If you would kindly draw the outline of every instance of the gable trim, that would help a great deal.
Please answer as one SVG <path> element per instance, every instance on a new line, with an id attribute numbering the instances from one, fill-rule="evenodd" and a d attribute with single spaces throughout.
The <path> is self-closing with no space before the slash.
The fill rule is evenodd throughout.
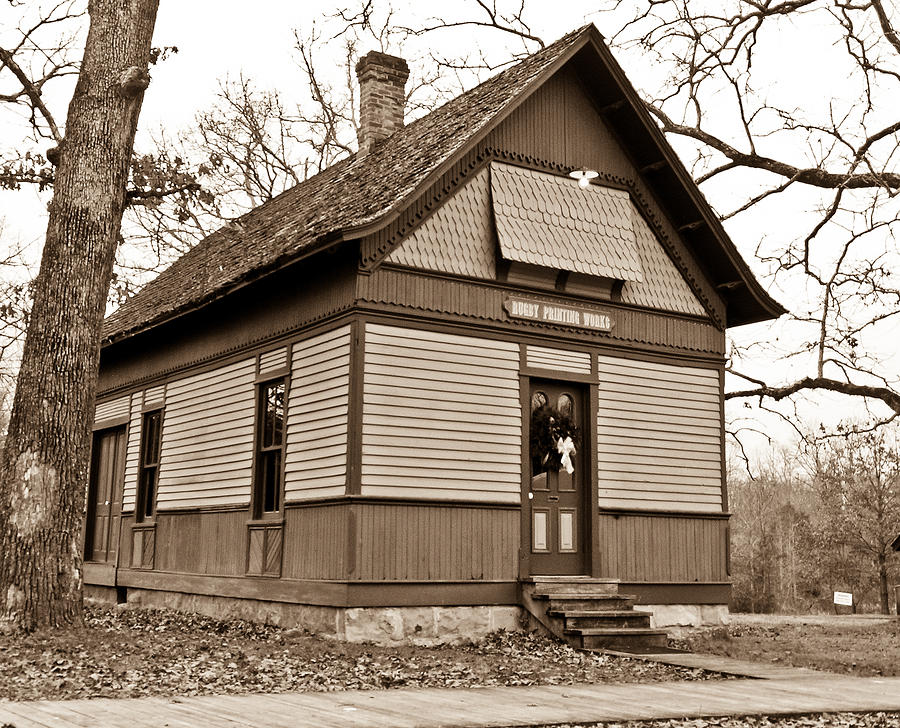
<path id="1" fill-rule="evenodd" d="M 470 151 L 468 156 L 458 162 L 458 170 L 433 185 L 426 193 L 414 200 L 392 224 L 361 240 L 361 270 L 370 273 L 384 263 L 387 256 L 439 209 L 440 205 L 454 193 L 478 171 L 493 161 L 508 162 L 537 171 L 566 174 L 568 170 L 561 164 L 491 147 Z M 598 184 L 628 191 L 632 201 L 651 229 L 666 253 L 718 329 L 725 330 L 725 304 L 710 281 L 704 280 L 699 265 L 695 274 L 690 264 L 666 232 L 647 200 L 632 179 L 601 172 L 597 179 Z"/>

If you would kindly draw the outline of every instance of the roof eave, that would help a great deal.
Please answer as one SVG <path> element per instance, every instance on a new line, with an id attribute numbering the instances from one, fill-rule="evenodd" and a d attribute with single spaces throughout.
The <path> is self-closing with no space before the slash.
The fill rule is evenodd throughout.
<path id="1" fill-rule="evenodd" d="M 209 296 L 193 301 L 190 305 L 168 312 L 164 315 L 146 322 L 136 327 L 117 332 L 101 341 L 101 347 L 109 346 L 159 327 L 197 311 L 260 280 L 265 277 L 296 263 L 332 248 L 345 240 L 339 231 L 323 234 L 309 248 L 305 248 L 300 254 L 292 255 L 276 261 L 269 265 L 255 269 L 249 274 L 235 281 L 228 286 L 216 290 Z"/>
<path id="2" fill-rule="evenodd" d="M 715 238 L 728 261 L 730 270 L 709 271 L 714 285 L 720 287 L 738 278 L 752 300 L 738 302 L 727 291 L 722 295 L 728 306 L 728 327 L 737 326 L 777 318 L 788 311 L 766 292 L 747 265 L 717 216 L 645 107 L 643 102 L 620 66 L 604 43 L 593 43 L 594 49 L 600 56 L 622 93 L 632 120 L 638 122 L 662 157 L 666 167 L 678 181 L 681 187 L 688 195 L 699 217 L 699 224 L 705 227 Z M 648 179 L 648 185 L 654 186 L 653 181 Z"/>

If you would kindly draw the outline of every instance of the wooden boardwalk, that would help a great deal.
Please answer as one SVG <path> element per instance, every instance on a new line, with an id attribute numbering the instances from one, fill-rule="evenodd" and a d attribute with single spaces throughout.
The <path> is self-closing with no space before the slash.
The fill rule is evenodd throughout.
<path id="1" fill-rule="evenodd" d="M 105 699 L 16 703 L 0 702 L 0 726 L 5 722 L 19 728 L 46 728 L 68 726 L 99 728 L 202 728 L 218 726 L 253 728 L 409 728 L 526 726 L 544 723 L 611 721 L 635 719 L 849 711 L 900 711 L 900 678 L 857 678 L 820 674 L 814 679 L 795 678 L 672 682 L 649 684 L 488 688 L 472 689 L 398 689 L 394 690 L 138 699 L 123 700 Z"/>

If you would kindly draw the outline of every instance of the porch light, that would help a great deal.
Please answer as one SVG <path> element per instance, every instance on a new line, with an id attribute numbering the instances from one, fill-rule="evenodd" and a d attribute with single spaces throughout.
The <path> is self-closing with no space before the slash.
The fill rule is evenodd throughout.
<path id="1" fill-rule="evenodd" d="M 594 170 L 582 167 L 578 169 L 574 169 L 570 171 L 569 176 L 577 180 L 580 188 L 587 188 L 591 180 L 599 176 L 598 172 Z"/>

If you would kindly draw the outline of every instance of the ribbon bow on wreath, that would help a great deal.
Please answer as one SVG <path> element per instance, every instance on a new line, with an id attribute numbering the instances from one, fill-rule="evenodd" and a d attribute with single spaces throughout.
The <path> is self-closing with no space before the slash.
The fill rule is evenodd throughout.
<path id="1" fill-rule="evenodd" d="M 557 449 L 560 454 L 560 458 L 561 468 L 565 469 L 567 473 L 571 475 L 574 471 L 571 456 L 575 454 L 576 450 L 574 443 L 571 437 L 567 436 L 564 441 L 561 436 L 557 443 Z"/>
<path id="2" fill-rule="evenodd" d="M 578 429 L 571 417 L 546 404 L 532 412 L 530 444 L 534 472 L 557 470 L 565 469 L 570 475 L 574 470 L 572 458 L 575 454 L 579 435 Z"/>

